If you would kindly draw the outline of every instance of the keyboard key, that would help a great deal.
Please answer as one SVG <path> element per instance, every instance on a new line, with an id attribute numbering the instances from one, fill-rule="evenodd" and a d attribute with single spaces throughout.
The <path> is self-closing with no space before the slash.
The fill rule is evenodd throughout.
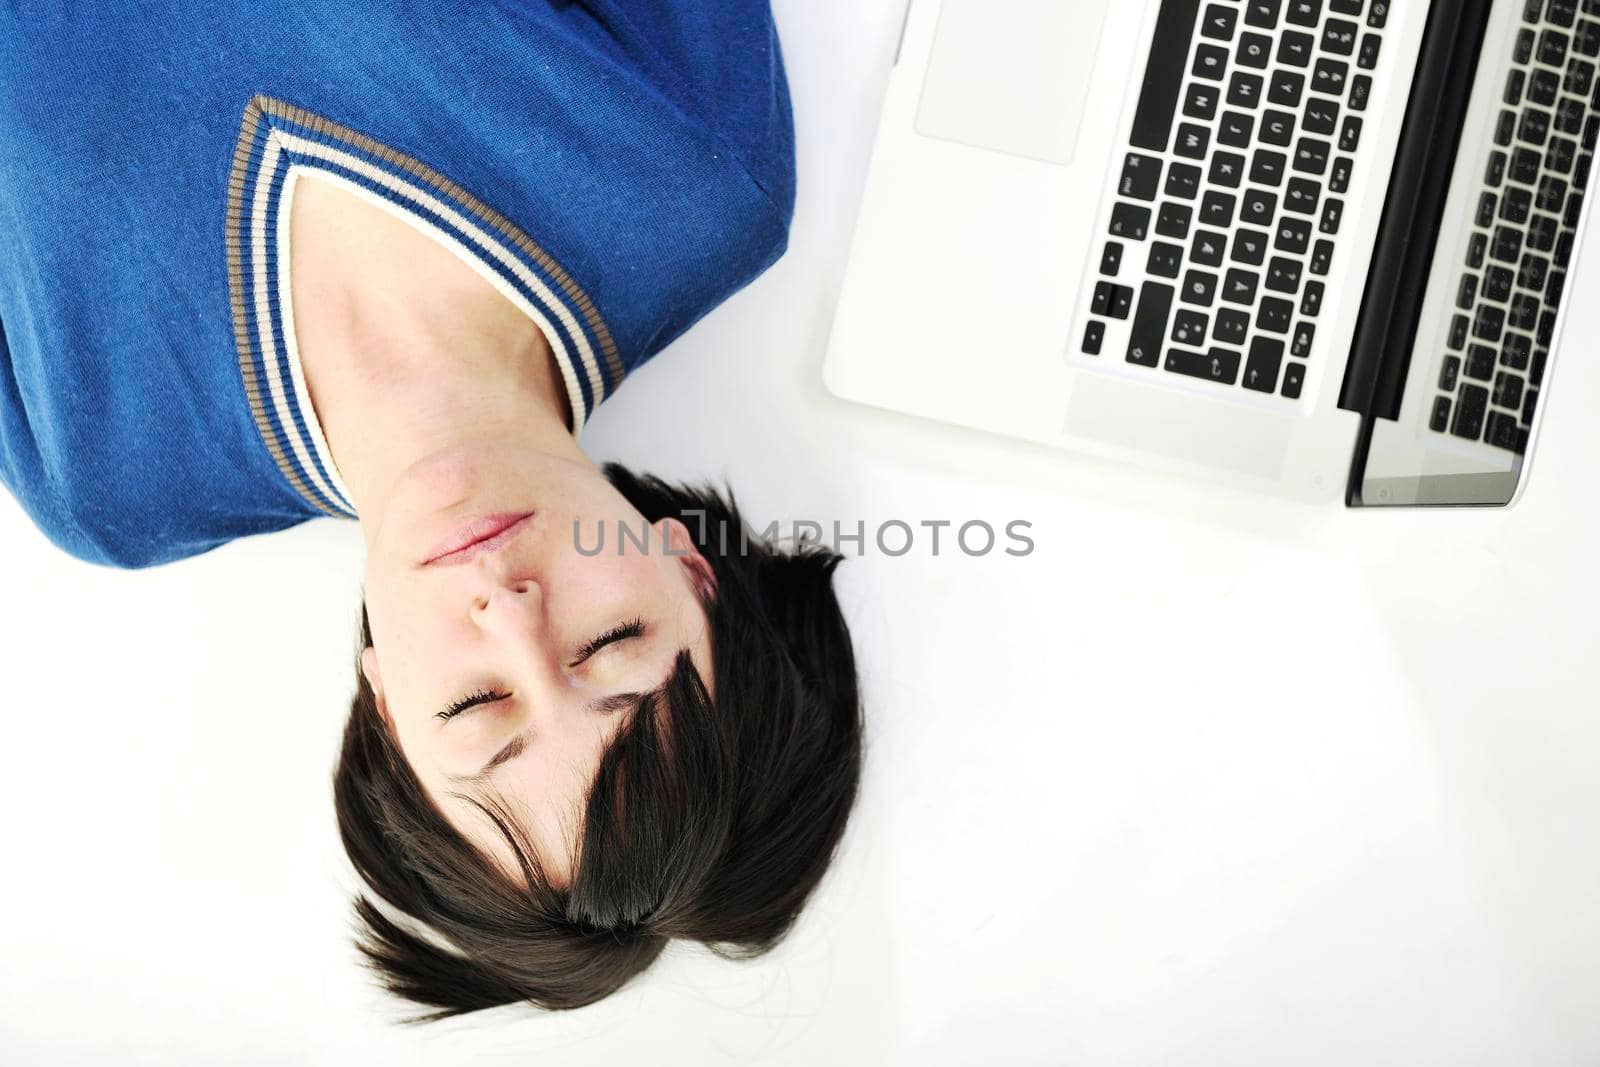
<path id="1" fill-rule="evenodd" d="M 1389 6 L 1388 0 L 1373 0 L 1366 24 L 1373 29 L 1381 29 L 1385 27 Z"/>
<path id="2" fill-rule="evenodd" d="M 1220 81 L 1224 78 L 1228 62 L 1228 53 L 1226 49 L 1210 44 L 1201 44 L 1196 47 L 1195 59 L 1191 71 L 1194 77 L 1216 81 Z"/>
<path id="3" fill-rule="evenodd" d="M 1303 117 L 1303 126 L 1310 133 L 1326 136 L 1331 136 L 1336 132 L 1340 106 L 1337 102 L 1310 96 L 1307 101 Z"/>
<path id="4" fill-rule="evenodd" d="M 1198 167 L 1184 163 L 1174 163 L 1168 169 L 1165 191 L 1167 195 L 1193 200 L 1197 196 L 1203 174 Z"/>
<path id="5" fill-rule="evenodd" d="M 1186 309 L 1179 309 L 1175 314 L 1171 340 L 1176 343 L 1192 346 L 1204 343 L 1210 319 L 1204 314 Z"/>
<path id="6" fill-rule="evenodd" d="M 1517 132 L 1518 139 L 1526 143 L 1542 147 L 1548 138 L 1550 122 L 1548 114 L 1543 111 L 1531 108 L 1524 108 Z"/>
<path id="7" fill-rule="evenodd" d="M 1180 273 L 1184 252 L 1183 247 L 1158 241 L 1151 244 L 1147 265 L 1147 273 L 1176 280 Z"/>
<path id="8" fill-rule="evenodd" d="M 1328 58 L 1317 59 L 1310 81 L 1310 86 L 1313 91 L 1337 97 L 1343 97 L 1346 87 L 1349 69 L 1348 64 Z"/>
<path id="9" fill-rule="evenodd" d="M 1353 167 L 1353 161 L 1348 157 L 1339 157 L 1335 161 L 1329 177 L 1329 191 L 1336 194 L 1343 194 L 1348 191 L 1349 184 Z"/>
<path id="10" fill-rule="evenodd" d="M 1514 275 L 1510 269 L 1502 266 L 1490 266 L 1483 276 L 1482 293 L 1485 299 L 1503 303 L 1510 299 L 1514 281 Z"/>
<path id="11" fill-rule="evenodd" d="M 1187 239 L 1192 217 L 1192 210 L 1189 206 L 1170 201 L 1164 201 L 1160 207 L 1155 227 L 1158 234 L 1178 240 Z"/>
<path id="12" fill-rule="evenodd" d="M 1293 139 L 1296 125 L 1296 116 L 1287 112 L 1274 109 L 1269 109 L 1262 114 L 1259 138 L 1264 142 L 1282 147 L 1289 145 Z"/>
<path id="13" fill-rule="evenodd" d="M 1478 288 L 1478 276 L 1470 274 L 1464 274 L 1458 286 L 1458 291 L 1456 299 L 1456 306 L 1465 311 L 1471 311 L 1476 303 Z"/>
<path id="14" fill-rule="evenodd" d="M 1559 69 L 1565 66 L 1570 39 L 1566 34 L 1553 29 L 1546 29 L 1539 34 L 1537 53 L 1539 62 Z"/>
<path id="15" fill-rule="evenodd" d="M 1313 318 L 1319 315 L 1321 306 L 1325 293 L 1325 287 L 1323 283 L 1318 281 L 1312 281 L 1307 283 L 1301 302 L 1300 310 L 1302 315 Z"/>
<path id="16" fill-rule="evenodd" d="M 1540 173 L 1541 157 L 1537 152 L 1524 148 L 1518 148 L 1513 151 L 1511 158 L 1511 172 L 1514 180 L 1525 185 L 1531 185 L 1535 183 Z"/>
<path id="17" fill-rule="evenodd" d="M 1503 332 L 1506 314 L 1504 310 L 1488 304 L 1479 304 L 1474 315 L 1473 336 L 1489 342 L 1498 342 Z"/>
<path id="18" fill-rule="evenodd" d="M 1252 181 L 1260 184 L 1276 186 L 1282 182 L 1288 161 L 1284 154 L 1264 148 L 1257 150 L 1253 157 L 1250 177 Z"/>
<path id="19" fill-rule="evenodd" d="M 1512 300 L 1507 322 L 1508 327 L 1528 332 L 1534 331 L 1537 327 L 1537 323 L 1542 304 L 1540 297 L 1524 292 L 1518 292 Z"/>
<path id="20" fill-rule="evenodd" d="M 1502 146 L 1510 146 L 1515 136 L 1516 120 L 1516 112 L 1509 111 L 1502 111 L 1498 117 L 1493 138 L 1496 144 Z"/>
<path id="21" fill-rule="evenodd" d="M 1445 396 L 1439 396 L 1435 398 L 1430 420 L 1430 428 L 1436 432 L 1443 433 L 1447 431 L 1451 404 L 1450 398 Z"/>
<path id="22" fill-rule="evenodd" d="M 1331 234 L 1337 234 L 1342 220 L 1343 201 L 1331 197 L 1325 202 L 1321 220 L 1319 224 L 1319 230 L 1324 233 Z"/>
<path id="23" fill-rule="evenodd" d="M 1293 71 L 1280 69 L 1273 73 L 1268 90 L 1268 99 L 1270 103 L 1283 107 L 1294 108 L 1300 106 L 1305 82 L 1304 76 Z"/>
<path id="24" fill-rule="evenodd" d="M 1545 167 L 1559 175 L 1572 174 L 1577 158 L 1578 148 L 1577 142 L 1568 137 L 1556 136 L 1550 140 L 1545 157 Z"/>
<path id="25" fill-rule="evenodd" d="M 1229 302 L 1253 307 L 1260 278 L 1255 273 L 1238 268 L 1230 268 L 1225 275 L 1221 299 Z"/>
<path id="26" fill-rule="evenodd" d="M 1213 153 L 1209 174 L 1211 184 L 1228 188 L 1237 188 L 1243 179 L 1247 163 L 1244 157 L 1233 153 L 1219 150 Z"/>
<path id="27" fill-rule="evenodd" d="M 1105 324 L 1097 320 L 1090 320 L 1087 324 L 1081 350 L 1087 355 L 1099 355 L 1104 341 Z"/>
<path id="28" fill-rule="evenodd" d="M 1279 372 L 1283 357 L 1284 347 L 1282 342 L 1271 338 L 1259 337 L 1252 342 L 1244 371 L 1243 384 L 1245 388 L 1260 392 L 1271 393 L 1276 392 Z"/>
<path id="29" fill-rule="evenodd" d="M 1185 276 L 1180 298 L 1183 302 L 1206 307 L 1210 307 L 1214 302 L 1218 279 L 1216 275 L 1198 270 L 1189 270 Z"/>
<path id="30" fill-rule="evenodd" d="M 1220 228 L 1226 228 L 1232 225 L 1237 201 L 1235 196 L 1215 190 L 1205 192 L 1200 211 L 1201 220 L 1207 225 Z"/>
<path id="31" fill-rule="evenodd" d="M 1285 397 L 1291 399 L 1298 399 L 1301 395 L 1304 383 L 1305 365 L 1291 360 L 1285 369 L 1281 394 Z"/>
<path id="32" fill-rule="evenodd" d="M 1110 226 L 1110 232 L 1113 236 L 1122 237 L 1132 240 L 1144 240 L 1150 224 L 1151 214 L 1150 209 L 1119 201 L 1113 208 Z"/>
<path id="33" fill-rule="evenodd" d="M 1486 253 L 1488 240 L 1486 236 L 1480 233 L 1474 233 L 1469 241 L 1468 266 L 1474 269 L 1479 269 L 1483 266 Z"/>
<path id="34" fill-rule="evenodd" d="M 1488 413 L 1484 441 L 1499 447 L 1513 450 L 1517 448 L 1518 435 L 1517 417 L 1499 411 L 1492 411 Z"/>
<path id="35" fill-rule="evenodd" d="M 1318 209 L 1321 187 L 1316 182 L 1297 177 L 1289 180 L 1284 199 L 1284 210 L 1302 214 L 1314 215 Z"/>
<path id="36" fill-rule="evenodd" d="M 1493 259 L 1503 263 L 1516 264 L 1521 256 L 1523 239 L 1521 230 L 1505 226 L 1497 226 L 1490 252 Z"/>
<path id="37" fill-rule="evenodd" d="M 1277 60 L 1282 65 L 1303 68 L 1309 66 L 1315 50 L 1315 38 L 1307 34 L 1296 31 L 1286 31 L 1280 36 Z"/>
<path id="38" fill-rule="evenodd" d="M 1301 137 L 1295 148 L 1293 165 L 1295 170 L 1316 175 L 1325 174 L 1332 151 L 1331 142 L 1315 138 Z"/>
<path id="39" fill-rule="evenodd" d="M 1113 318 L 1124 319 L 1129 315 L 1133 297 L 1133 290 L 1129 287 L 1107 282 L 1101 282 L 1096 284 L 1092 304 L 1092 312 L 1097 315 L 1105 315 Z"/>
<path id="40" fill-rule="evenodd" d="M 1212 267 L 1220 266 L 1223 261 L 1227 243 L 1226 235 L 1220 233 L 1196 229 L 1190 250 L 1190 258 L 1196 264 Z"/>
<path id="41" fill-rule="evenodd" d="M 1278 24 L 1282 0 L 1249 0 L 1245 6 L 1245 21 L 1247 25 L 1264 29 L 1274 29 Z"/>
<path id="42" fill-rule="evenodd" d="M 1248 312 L 1225 308 L 1217 310 L 1213 336 L 1217 340 L 1229 344 L 1242 345 L 1249 334 L 1250 317 Z"/>
<path id="43" fill-rule="evenodd" d="M 1201 35 L 1217 40 L 1231 41 L 1235 31 L 1238 16 L 1236 10 L 1223 4 L 1213 3 L 1207 6 L 1201 24 Z"/>
<path id="44" fill-rule="evenodd" d="M 1293 342 L 1291 348 L 1291 354 L 1297 358 L 1303 359 L 1309 357 L 1315 334 L 1315 324 L 1308 322 L 1302 321 L 1295 324 Z"/>
<path id="45" fill-rule="evenodd" d="M 1452 319 L 1447 345 L 1453 350 L 1461 351 L 1466 344 L 1470 329 L 1470 320 L 1464 315 L 1455 315 Z"/>
<path id="46" fill-rule="evenodd" d="M 1126 157 L 1121 179 L 1119 185 L 1119 195 L 1126 197 L 1148 201 L 1154 200 L 1158 189 L 1163 165 L 1161 160 L 1136 153 L 1129 153 Z"/>
<path id="47" fill-rule="evenodd" d="M 1203 83 L 1193 83 L 1186 92 L 1183 108 L 1183 115 L 1208 122 L 1215 118 L 1220 94 L 1216 87 Z"/>
<path id="48" fill-rule="evenodd" d="M 1172 287 L 1158 282 L 1147 282 L 1141 290 L 1138 307 L 1133 320 L 1126 362 L 1152 367 L 1157 367 L 1175 292 Z"/>
<path id="49" fill-rule="evenodd" d="M 1310 272 L 1315 275 L 1325 275 L 1329 273 L 1334 247 L 1332 242 L 1326 239 L 1317 241 L 1313 247 L 1310 265 Z"/>
<path id="50" fill-rule="evenodd" d="M 1460 358 L 1456 356 L 1448 356 L 1442 364 L 1438 383 L 1439 390 L 1447 393 L 1454 392 L 1458 380 L 1461 364 Z"/>
<path id="51" fill-rule="evenodd" d="M 1495 377 L 1492 397 L 1495 405 L 1518 410 L 1522 402 L 1523 382 L 1520 376 L 1500 372 Z"/>
<path id="52" fill-rule="evenodd" d="M 1365 111 L 1370 101 L 1373 89 L 1373 83 L 1371 77 L 1363 74 L 1352 77 L 1349 98 L 1349 106 L 1351 111 Z"/>
<path id="53" fill-rule="evenodd" d="M 1235 261 L 1255 266 L 1261 265 L 1265 259 L 1270 239 L 1268 234 L 1258 231 L 1246 229 L 1241 229 L 1236 232 L 1230 257 Z"/>
<path id="54" fill-rule="evenodd" d="M 1571 62 L 1567 68 L 1563 87 L 1565 91 L 1579 97 L 1588 96 L 1596 73 L 1596 64 L 1580 59 Z"/>
<path id="55" fill-rule="evenodd" d="M 1486 191 L 1480 195 L 1475 221 L 1477 226 L 1486 228 L 1492 225 L 1498 201 L 1497 196 L 1492 192 Z"/>
<path id="56" fill-rule="evenodd" d="M 1245 223 L 1261 226 L 1271 225 L 1277 206 L 1277 198 L 1275 194 L 1259 189 L 1251 188 L 1243 197 L 1240 219 Z"/>
<path id="57" fill-rule="evenodd" d="M 1299 261 L 1276 255 L 1271 261 L 1266 272 L 1266 288 L 1281 293 L 1293 294 L 1298 292 L 1303 269 Z"/>
<path id="58" fill-rule="evenodd" d="M 1264 87 L 1264 80 L 1261 76 L 1242 71 L 1235 73 L 1230 82 L 1227 100 L 1229 104 L 1237 107 L 1254 108 L 1259 104 Z"/>
<path id="59" fill-rule="evenodd" d="M 1100 269 L 1101 273 L 1114 278 L 1119 272 L 1124 246 L 1116 242 L 1108 242 L 1103 251 Z"/>
<path id="60" fill-rule="evenodd" d="M 1200 0 L 1162 0 L 1153 38 L 1144 73 L 1144 80 L 1135 114 L 1130 141 L 1133 147 L 1155 152 L 1167 150 L 1175 108 L 1183 78 L 1183 67 L 1199 12 Z"/>
<path id="61" fill-rule="evenodd" d="M 1493 151 L 1490 157 L 1485 176 L 1485 183 L 1492 188 L 1497 188 L 1502 184 L 1508 164 L 1508 156 L 1502 151 Z"/>
<path id="62" fill-rule="evenodd" d="M 1288 7 L 1285 13 L 1285 17 L 1288 22 L 1293 24 L 1310 27 L 1316 27 L 1322 15 L 1322 0 L 1289 0 Z"/>
<path id="63" fill-rule="evenodd" d="M 1468 348 L 1463 369 L 1463 373 L 1468 377 L 1483 381 L 1490 380 L 1495 366 L 1496 356 L 1494 349 L 1482 344 L 1472 344 Z"/>
<path id="64" fill-rule="evenodd" d="M 1204 354 L 1181 349 L 1168 349 L 1165 365 L 1167 370 L 1188 376 L 1233 385 L 1237 382 L 1240 357 L 1238 352 L 1229 349 L 1213 348 Z"/>
<path id="65" fill-rule="evenodd" d="M 1505 189 L 1501 198 L 1500 217 L 1505 220 L 1519 225 L 1527 222 L 1534 197 L 1528 190 L 1513 186 Z"/>
<path id="66" fill-rule="evenodd" d="M 1258 310 L 1256 324 L 1258 328 L 1273 333 L 1288 334 L 1294 312 L 1294 305 L 1288 301 L 1271 297 L 1264 297 Z"/>
<path id="67" fill-rule="evenodd" d="M 1253 143 L 1254 120 L 1252 116 L 1237 111 L 1226 111 L 1218 121 L 1217 139 L 1219 144 L 1235 148 L 1247 148 Z"/>
<path id="68" fill-rule="evenodd" d="M 1257 69 L 1264 69 L 1269 65 L 1272 48 L 1271 38 L 1255 33 L 1247 32 L 1241 35 L 1235 58 L 1241 65 Z"/>
<path id="69" fill-rule="evenodd" d="M 1547 108 L 1554 106 L 1560 91 L 1561 76 L 1553 71 L 1536 68 L 1527 82 L 1526 95 L 1528 100 Z"/>
<path id="70" fill-rule="evenodd" d="M 1374 69 L 1377 65 L 1381 44 L 1381 39 L 1376 33 L 1367 33 L 1362 40 L 1357 61 L 1358 66 L 1364 69 Z"/>
<path id="71" fill-rule="evenodd" d="M 1362 120 L 1358 117 L 1352 115 L 1346 117 L 1340 134 L 1339 145 L 1340 150 L 1346 152 L 1353 152 L 1357 150 L 1363 126 Z"/>
<path id="72" fill-rule="evenodd" d="M 1297 255 L 1304 254 L 1310 243 L 1312 232 L 1312 224 L 1307 220 L 1286 217 L 1279 222 L 1276 233 L 1275 249 Z"/>
<path id="73" fill-rule="evenodd" d="M 1548 260 L 1531 251 L 1523 255 L 1519 268 L 1518 277 L 1519 286 L 1535 292 L 1542 291 L 1550 265 Z"/>
<path id="74" fill-rule="evenodd" d="M 1450 431 L 1455 436 L 1476 440 L 1481 434 L 1488 401 L 1488 390 L 1482 387 L 1468 384 L 1461 389 Z"/>
<path id="75" fill-rule="evenodd" d="M 1521 68 L 1513 68 L 1508 75 L 1506 86 L 1502 94 L 1502 102 L 1509 107 L 1516 107 L 1521 104 L 1526 88 L 1526 74 Z"/>
<path id="76" fill-rule="evenodd" d="M 1521 417 L 1522 423 L 1531 424 L 1536 407 L 1538 393 L 1537 389 L 1530 388 L 1525 391 Z"/>
<path id="77" fill-rule="evenodd" d="M 1350 56 L 1356 51 L 1360 30 L 1357 24 L 1343 19 L 1331 18 L 1323 25 L 1321 44 L 1323 51 L 1337 55 Z"/>
<path id="78" fill-rule="evenodd" d="M 1525 65 L 1531 60 L 1535 45 L 1535 33 L 1530 29 L 1522 29 L 1518 34 L 1514 48 L 1513 59 L 1517 64 Z"/>
<path id="79" fill-rule="evenodd" d="M 1210 131 L 1208 127 L 1192 123 L 1180 123 L 1174 142 L 1173 150 L 1175 154 L 1194 159 L 1204 159 L 1209 148 L 1210 140 Z"/>

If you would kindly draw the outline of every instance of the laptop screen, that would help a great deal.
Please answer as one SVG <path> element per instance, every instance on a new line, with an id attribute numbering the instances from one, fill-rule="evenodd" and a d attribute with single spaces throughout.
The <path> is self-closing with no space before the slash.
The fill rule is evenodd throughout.
<path id="1" fill-rule="evenodd" d="M 1513 498 L 1537 431 L 1540 401 L 1550 386 L 1582 223 L 1586 188 L 1600 126 L 1600 4 L 1592 0 L 1535 0 L 1466 6 L 1478 15 L 1466 17 L 1435 4 L 1391 189 L 1351 363 L 1373 370 L 1368 414 L 1352 474 L 1349 503 L 1370 506 L 1430 504 L 1503 505 Z"/>

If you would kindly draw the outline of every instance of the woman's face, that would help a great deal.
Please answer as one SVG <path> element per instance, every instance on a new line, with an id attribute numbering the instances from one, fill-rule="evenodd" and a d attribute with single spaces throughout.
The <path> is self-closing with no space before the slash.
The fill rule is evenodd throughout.
<path id="1" fill-rule="evenodd" d="M 668 518 L 650 526 L 587 459 L 504 451 L 482 443 L 468 451 L 432 458 L 402 475 L 369 542 L 364 594 L 374 645 L 363 653 L 362 668 L 415 774 L 449 820 L 512 873 L 517 871 L 510 848 L 467 797 L 498 794 L 519 814 L 553 885 L 568 883 L 586 794 L 603 749 L 639 696 L 664 684 L 680 649 L 686 648 L 709 689 L 713 685 L 707 620 L 695 592 L 715 580 L 680 521 Z M 500 548 L 468 558 L 425 563 L 435 546 L 465 521 L 482 515 L 534 512 Z M 619 545 L 619 522 L 634 536 Z"/>

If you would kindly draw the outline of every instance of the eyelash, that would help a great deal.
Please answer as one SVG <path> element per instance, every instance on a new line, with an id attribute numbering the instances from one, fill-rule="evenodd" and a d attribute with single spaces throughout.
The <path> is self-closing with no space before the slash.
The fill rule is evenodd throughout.
<path id="1" fill-rule="evenodd" d="M 631 638 L 642 636 L 645 628 L 642 618 L 636 618 L 628 622 L 617 625 L 592 639 L 579 650 L 573 665 L 583 662 L 610 644 Z M 447 721 L 473 705 L 505 698 L 508 694 L 484 690 L 479 690 L 454 702 L 444 711 L 436 713 L 437 718 Z"/>

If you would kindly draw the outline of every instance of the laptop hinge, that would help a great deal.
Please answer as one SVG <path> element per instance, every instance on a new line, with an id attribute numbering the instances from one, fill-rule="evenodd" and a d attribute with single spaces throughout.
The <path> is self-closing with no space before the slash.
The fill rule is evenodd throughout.
<path id="1" fill-rule="evenodd" d="M 1491 0 L 1435 1 L 1430 11 L 1341 392 L 1338 406 L 1370 417 L 1397 419 L 1411 354 L 1491 8 Z"/>

